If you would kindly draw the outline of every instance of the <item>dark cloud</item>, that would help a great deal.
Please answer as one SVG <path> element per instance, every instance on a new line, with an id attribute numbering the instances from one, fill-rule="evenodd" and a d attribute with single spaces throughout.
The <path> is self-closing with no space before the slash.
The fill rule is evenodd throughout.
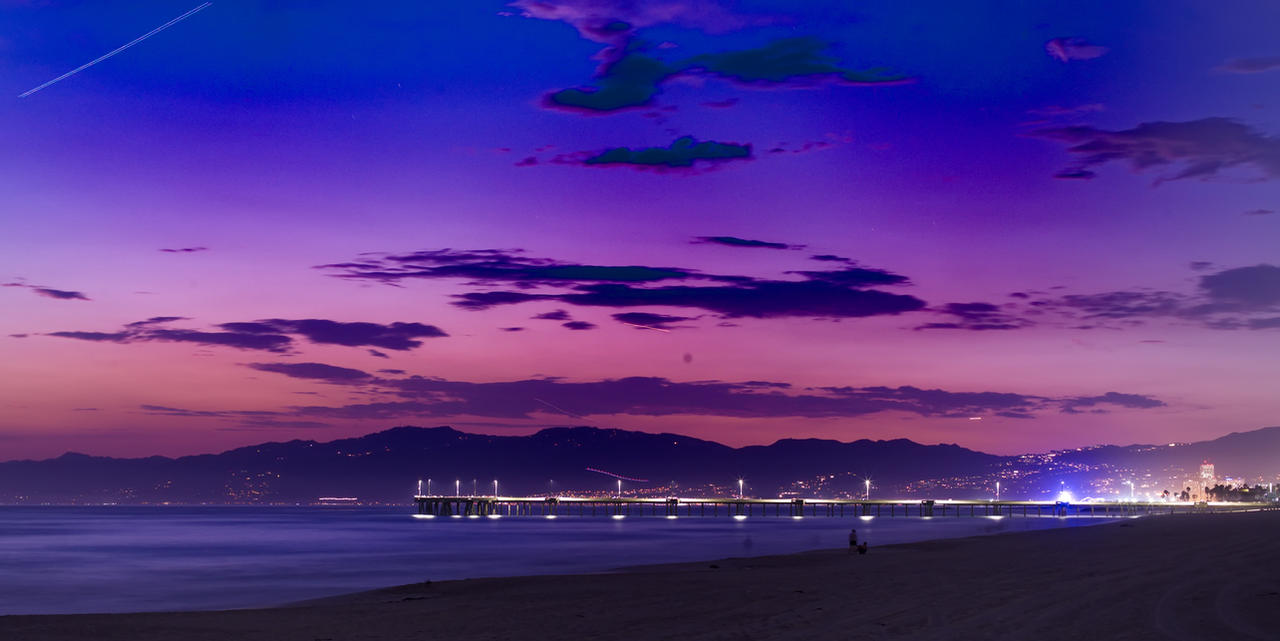
<path id="1" fill-rule="evenodd" d="M 1197 324 L 1214 330 L 1272 329 L 1269 319 L 1280 312 L 1280 267 L 1267 264 L 1253 266 L 1226 269 L 1198 277 L 1196 292 L 1188 293 L 1139 289 L 1087 294 L 1073 294 L 1032 300 L 1027 304 L 1028 313 L 1035 314 L 1053 313 L 1068 318 L 1096 323 L 1082 328 L 1140 325 L 1148 319 L 1163 318 Z M 1194 262 L 1190 266 L 1199 272 L 1214 267 L 1210 262 Z"/>
<path id="2" fill-rule="evenodd" d="M 974 331 L 1010 330 L 1024 328 L 1031 324 L 1028 320 L 1020 318 L 1003 310 L 1000 306 L 984 302 L 972 302 L 970 303 L 950 303 L 935 311 L 953 318 L 951 321 L 930 323 L 917 326 L 915 330 L 934 329 L 960 329 Z"/>
<path id="3" fill-rule="evenodd" d="M 525 327 L 504 327 L 499 330 L 506 332 L 518 332 L 525 331 Z"/>
<path id="4" fill-rule="evenodd" d="M 341 278 L 375 280 L 390 284 L 406 279 L 458 278 L 480 283 L 510 282 L 522 287 L 577 282 L 647 282 L 694 277 L 696 273 L 690 270 L 664 267 L 586 265 L 548 259 L 526 257 L 521 250 L 461 250 L 443 249 L 421 251 L 405 254 L 372 255 L 360 262 L 320 265 L 318 269 L 340 270 L 336 276 Z"/>
<path id="5" fill-rule="evenodd" d="M 1040 412 L 1107 404 L 1138 409 L 1161 406 L 1161 402 L 1144 396 L 1110 393 L 1095 397 L 1056 398 L 1004 392 L 959 392 L 911 387 L 828 387 L 792 394 L 790 384 L 766 381 L 735 383 L 715 381 L 678 382 L 656 377 L 632 377 L 589 382 L 569 382 L 554 378 L 532 379 L 503 382 L 476 383 L 415 376 L 383 383 L 399 400 L 334 407 L 294 407 L 299 415 L 341 418 L 394 418 L 406 416 L 447 416 L 466 415 L 511 419 L 525 418 L 552 410 L 577 416 L 608 415 L 666 416 L 679 414 L 759 418 L 782 417 L 854 417 L 888 411 L 902 411 L 927 416 L 966 417 L 995 412 L 1015 412 L 1030 416 Z"/>
<path id="6" fill-rule="evenodd" d="M 1229 59 L 1213 70 L 1224 73 L 1245 74 L 1261 73 L 1280 69 L 1280 56 L 1266 56 L 1260 57 Z"/>
<path id="7" fill-rule="evenodd" d="M 372 378 L 370 374 L 360 370 L 312 362 L 302 363 L 251 363 L 246 366 L 256 370 L 281 374 L 293 378 L 319 380 L 336 383 L 358 383 L 367 381 Z"/>
<path id="8" fill-rule="evenodd" d="M 803 246 L 790 245 L 783 243 L 746 239 L 730 236 L 703 236 L 694 238 L 693 244 L 717 244 L 731 247 L 780 249 L 784 250 L 791 249 L 802 249 Z"/>
<path id="9" fill-rule="evenodd" d="M 98 332 L 70 331 L 52 332 L 47 335 L 88 341 L 126 343 L 153 342 L 181 342 L 283 353 L 295 344 L 290 335 L 301 335 L 313 343 L 376 347 L 395 350 L 408 350 L 419 346 L 423 343 L 417 338 L 447 336 L 444 332 L 433 326 L 416 323 L 393 323 L 385 325 L 359 322 L 350 323 L 319 319 L 288 320 L 284 319 L 224 323 L 217 326 L 221 331 L 206 331 L 157 327 L 163 324 L 184 319 L 180 317 L 155 317 L 127 324 L 119 332 Z"/>
<path id="10" fill-rule="evenodd" d="M 849 265 L 836 269 L 789 272 L 802 280 L 771 280 L 743 276 L 708 274 L 682 268 L 631 266 L 597 266 L 526 257 L 515 251 L 486 250 L 474 251 L 434 250 L 401 255 L 379 255 L 361 261 L 320 266 L 338 271 L 337 278 L 371 279 L 395 285 L 406 279 L 454 278 L 467 280 L 469 284 L 509 283 L 521 290 L 474 291 L 454 295 L 456 307 L 478 311 L 500 306 L 539 301 L 597 307 L 665 306 L 708 310 L 729 317 L 804 317 L 849 318 L 923 310 L 924 302 L 912 296 L 894 294 L 868 288 L 909 284 L 909 278 L 884 270 L 852 265 L 849 259 L 832 257 Z M 249 332 L 279 330 L 277 326 L 261 322 L 257 325 L 227 324 L 224 329 Z M 711 286 L 677 285 L 659 286 L 665 280 L 696 280 L 717 282 Z M 556 311 L 534 317 L 553 320 L 570 320 Z M 560 290 L 547 293 L 538 289 L 551 287 Z"/>
<path id="11" fill-rule="evenodd" d="M 126 324 L 125 327 L 134 328 L 148 327 L 149 326 L 168 323 L 181 320 L 190 320 L 189 318 L 176 316 L 157 316 L 141 321 L 137 321 Z"/>
<path id="12" fill-rule="evenodd" d="M 195 247 L 171 248 L 163 248 L 158 251 L 168 253 L 190 253 L 208 251 L 208 247 L 199 246 Z"/>
<path id="13" fill-rule="evenodd" d="M 572 320 L 570 315 L 566 310 L 558 309 L 553 311 L 535 315 L 531 319 L 562 321 Z"/>
<path id="14" fill-rule="evenodd" d="M 736 159 L 749 159 L 751 155 L 751 144 L 724 143 L 711 141 L 697 141 L 692 137 L 687 136 L 675 140 L 669 147 L 654 147 L 633 149 L 624 147 L 612 148 L 586 158 L 582 163 L 591 166 L 602 166 L 617 165 L 647 168 L 683 169 L 693 167 L 695 162 L 723 162 Z"/>
<path id="15" fill-rule="evenodd" d="M 326 428 L 331 426 L 327 423 L 305 420 L 296 420 L 293 413 L 288 414 L 270 411 L 220 410 L 195 410 L 154 405 L 140 405 L 141 409 L 148 414 L 186 418 L 207 418 L 233 422 L 237 426 L 220 428 L 224 431 L 248 430 L 270 428 L 287 428 L 291 429 L 308 428 Z"/>
<path id="16" fill-rule="evenodd" d="M 1275 210 L 1259 208 L 1257 209 L 1249 210 L 1244 212 L 1245 215 L 1257 216 L 1274 214 Z"/>
<path id="17" fill-rule="evenodd" d="M 1202 271 L 1213 267 L 1213 263 L 1208 261 L 1191 261 L 1188 266 L 1195 271 Z"/>
<path id="18" fill-rule="evenodd" d="M 1066 295 L 1056 299 L 1039 299 L 1029 304 L 1036 308 L 1079 311 L 1085 319 L 1124 319 L 1167 316 L 1178 316 L 1191 298 L 1185 295 L 1166 291 L 1131 290 L 1106 292 L 1094 294 L 1076 294 Z"/>
<path id="19" fill-rule="evenodd" d="M 880 68 L 854 70 L 838 66 L 839 59 L 826 52 L 831 44 L 813 37 L 797 37 L 776 40 L 759 48 L 695 56 L 682 65 L 684 70 L 700 70 L 738 83 L 761 87 L 792 86 L 809 86 L 823 82 L 857 85 L 876 85 L 907 82 L 911 78 Z"/>
<path id="20" fill-rule="evenodd" d="M 434 326 L 411 322 L 394 322 L 386 325 L 366 322 L 343 322 L 321 319 L 268 319 L 249 323 L 226 323 L 218 326 L 223 329 L 250 334 L 261 334 L 272 333 L 301 335 L 313 343 L 352 346 L 367 346 L 400 351 L 421 347 L 422 341 L 417 339 L 449 336 L 445 332 Z"/>
<path id="21" fill-rule="evenodd" d="M 819 281 L 853 287 L 861 287 L 910 284 L 907 277 L 884 270 L 858 267 L 848 267 L 843 269 L 827 271 L 790 271 L 789 274 L 798 274 L 804 276 L 810 280 Z"/>
<path id="22" fill-rule="evenodd" d="M 72 331 L 63 331 L 61 332 L 53 332 L 46 334 L 52 336 L 99 342 L 128 342 L 129 333 L 125 332 L 110 333 L 98 332 Z"/>
<path id="23" fill-rule="evenodd" d="M 381 373 L 393 375 L 403 375 L 407 373 L 404 369 L 379 369 L 378 372 Z"/>
<path id="24" fill-rule="evenodd" d="M 671 324 L 686 321 L 694 320 L 694 318 L 644 312 L 613 313 L 612 317 L 619 322 L 641 328 L 672 329 Z"/>
<path id="25" fill-rule="evenodd" d="M 1243 307 L 1249 309 L 1264 309 L 1280 303 L 1280 267 L 1266 264 L 1232 269 L 1200 277 L 1199 286 L 1213 301 Z"/>
<path id="26" fill-rule="evenodd" d="M 584 321 L 570 321 L 562 324 L 562 326 L 572 330 L 591 330 L 597 327 L 592 323 Z"/>
<path id="27" fill-rule="evenodd" d="M 0 286 L 7 287 L 23 288 L 28 289 L 38 295 L 59 300 L 74 300 L 88 301 L 92 300 L 80 291 L 63 290 L 47 287 L 31 285 L 19 282 L 3 283 Z"/>
<path id="28" fill-rule="evenodd" d="M 1062 401 L 1064 409 L 1076 409 L 1080 407 L 1093 407 L 1100 404 L 1106 404 L 1135 409 L 1146 409 L 1167 406 L 1164 402 L 1146 395 L 1126 394 L 1114 392 L 1108 392 L 1099 396 L 1066 398 Z"/>
<path id="29" fill-rule="evenodd" d="M 823 254 L 819 255 L 814 255 L 809 257 L 812 260 L 823 262 L 840 262 L 853 263 L 853 260 L 848 258 L 830 254 Z"/>
<path id="30" fill-rule="evenodd" d="M 802 281 L 771 281 L 757 280 L 731 286 L 671 286 L 642 288 L 618 284 L 585 285 L 576 287 L 572 293 L 537 295 L 518 295 L 525 300 L 552 300 L 580 306 L 615 307 L 658 306 L 702 309 L 718 313 L 727 318 L 767 318 L 792 317 L 849 318 L 902 313 L 923 309 L 926 303 L 914 297 L 873 290 L 856 289 L 843 285 L 826 282 Z M 502 304 L 523 301 L 510 297 L 515 292 L 483 292 L 456 295 L 460 300 L 454 304 L 465 308 L 479 310 Z"/>
<path id="31" fill-rule="evenodd" d="M 609 112 L 648 105 L 659 90 L 659 85 L 678 71 L 658 60 L 639 53 L 628 53 L 606 64 L 596 76 L 594 87 L 574 88 L 557 91 L 546 95 L 543 103 L 549 107 L 592 113 Z"/>
<path id="32" fill-rule="evenodd" d="M 1080 37 L 1066 37 L 1049 40 L 1045 45 L 1045 51 L 1052 57 L 1062 62 L 1067 62 L 1075 60 L 1086 60 L 1098 58 L 1107 53 L 1109 49 L 1103 46 L 1092 44 Z"/>
<path id="33" fill-rule="evenodd" d="M 616 41 L 604 54 L 605 62 L 596 73 L 593 85 L 556 91 L 545 95 L 544 102 L 547 107 L 589 113 L 605 113 L 651 105 L 665 83 L 679 74 L 708 75 L 759 88 L 783 88 L 806 87 L 822 83 L 834 83 L 850 85 L 879 85 L 909 82 L 911 78 L 880 68 L 857 70 L 840 67 L 838 58 L 827 53 L 830 43 L 810 36 L 776 40 L 758 48 L 699 55 L 683 61 L 665 62 L 646 53 L 640 40 Z M 715 107 L 733 106 L 737 99 L 703 104 Z"/>
<path id="34" fill-rule="evenodd" d="M 372 356 L 379 358 L 388 359 L 391 357 L 386 354 L 375 349 L 370 349 L 366 351 Z"/>
<path id="35" fill-rule="evenodd" d="M 1280 177 L 1280 138 L 1265 135 L 1231 119 L 1214 117 L 1182 122 L 1147 122 L 1128 130 L 1111 131 L 1085 126 L 1047 128 L 1034 131 L 1030 135 L 1061 141 L 1070 144 L 1068 151 L 1076 156 L 1076 165 L 1058 174 L 1059 177 L 1092 178 L 1094 168 L 1113 161 L 1126 162 L 1137 172 L 1174 166 L 1180 167 L 1177 171 L 1159 178 L 1157 182 L 1190 178 L 1211 178 L 1225 170 L 1248 167 L 1260 172 L 1264 179 Z"/>

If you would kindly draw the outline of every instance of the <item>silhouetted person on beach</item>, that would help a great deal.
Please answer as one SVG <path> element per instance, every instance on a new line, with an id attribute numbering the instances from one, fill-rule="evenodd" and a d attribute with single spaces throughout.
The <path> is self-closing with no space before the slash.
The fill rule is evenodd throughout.
<path id="1" fill-rule="evenodd" d="M 866 555 L 868 549 L 867 542 L 863 541 L 865 542 L 860 543 L 857 547 L 858 554 L 862 555 Z"/>
<path id="2" fill-rule="evenodd" d="M 849 554 L 853 554 L 855 549 L 858 545 L 856 529 L 851 529 L 849 535 L 848 539 L 849 543 Z"/>

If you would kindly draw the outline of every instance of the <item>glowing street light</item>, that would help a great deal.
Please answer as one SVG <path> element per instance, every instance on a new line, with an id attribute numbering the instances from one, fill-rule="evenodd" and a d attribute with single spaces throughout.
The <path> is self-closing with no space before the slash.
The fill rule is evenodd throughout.
<path id="1" fill-rule="evenodd" d="M 498 495 L 498 481 L 496 478 L 493 482 L 494 489 L 493 493 L 496 498 Z"/>
<path id="2" fill-rule="evenodd" d="M 420 478 L 418 481 L 417 488 L 417 495 L 422 497 L 423 482 Z"/>
<path id="3" fill-rule="evenodd" d="M 869 500 L 869 493 L 871 482 L 869 478 L 864 480 L 865 488 L 864 500 Z"/>
<path id="4" fill-rule="evenodd" d="M 998 480 L 995 485 L 995 499 L 998 503 L 1000 499 L 1000 483 Z"/>
<path id="5" fill-rule="evenodd" d="M 622 483 L 621 479 L 617 479 L 617 496 L 620 498 L 622 495 Z"/>
<path id="6" fill-rule="evenodd" d="M 429 477 L 427 480 L 427 495 L 431 495 L 431 480 Z"/>
<path id="7" fill-rule="evenodd" d="M 742 500 L 744 496 L 743 483 L 744 483 L 743 479 L 738 479 L 739 491 L 739 497 L 738 495 L 739 500 Z"/>
<path id="8" fill-rule="evenodd" d="M 455 480 L 455 496 L 461 496 L 460 493 L 460 480 Z"/>

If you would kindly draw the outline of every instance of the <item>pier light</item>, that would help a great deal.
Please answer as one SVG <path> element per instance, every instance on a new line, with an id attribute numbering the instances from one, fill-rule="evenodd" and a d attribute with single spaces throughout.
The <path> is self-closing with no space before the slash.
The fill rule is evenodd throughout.
<path id="1" fill-rule="evenodd" d="M 498 514 L 490 514 L 486 516 L 490 519 L 498 519 L 502 518 L 502 515 Z"/>
<path id="2" fill-rule="evenodd" d="M 739 500 L 742 500 L 744 495 L 743 491 L 744 483 L 743 479 L 738 479 L 739 491 L 739 497 L 738 495 Z"/>
<path id="3" fill-rule="evenodd" d="M 622 494 L 622 483 L 621 479 L 617 479 L 617 494 L 620 498 Z"/>
<path id="4" fill-rule="evenodd" d="M 1135 495 L 1134 483 L 1131 479 L 1125 482 L 1130 486 L 1131 491 L 1131 495 L 1130 498 L 1132 502 L 1135 498 L 1134 493 Z"/>
<path id="5" fill-rule="evenodd" d="M 735 520 L 743 520 L 747 519 L 747 515 L 743 514 L 738 514 L 733 516 L 734 521 Z"/>
<path id="6" fill-rule="evenodd" d="M 417 494 L 418 496 L 422 496 L 423 485 L 423 481 L 420 479 L 418 480 L 417 489 Z"/>
<path id="7" fill-rule="evenodd" d="M 553 520 L 557 518 L 557 515 L 553 514 L 548 514 L 544 517 L 549 520 Z"/>
<path id="8" fill-rule="evenodd" d="M 617 520 L 625 519 L 626 515 L 620 514 L 614 514 L 616 515 L 612 515 L 612 519 Z"/>
<path id="9" fill-rule="evenodd" d="M 863 521 L 870 521 L 876 517 L 873 515 L 862 515 L 858 517 Z"/>
<path id="10" fill-rule="evenodd" d="M 493 493 L 496 498 L 498 495 L 498 480 L 494 479 L 493 483 L 494 491 Z"/>
<path id="11" fill-rule="evenodd" d="M 869 492 L 871 484 L 871 480 L 869 478 L 864 480 L 865 489 L 864 500 L 869 500 Z"/>
<path id="12" fill-rule="evenodd" d="M 676 515 L 668 515 L 667 514 L 666 519 L 671 520 L 677 519 L 679 517 Z"/>
<path id="13" fill-rule="evenodd" d="M 418 519 L 430 519 L 435 518 L 435 515 L 429 514 L 413 514 L 412 517 Z"/>
<path id="14" fill-rule="evenodd" d="M 427 478 L 427 496 L 431 495 L 431 478 Z"/>
<path id="15" fill-rule="evenodd" d="M 995 495 L 995 500 L 998 502 L 1000 499 L 1000 481 L 997 481 L 995 485 L 996 490 Z"/>
<path id="16" fill-rule="evenodd" d="M 455 480 L 455 496 L 460 496 L 460 478 L 459 480 Z"/>

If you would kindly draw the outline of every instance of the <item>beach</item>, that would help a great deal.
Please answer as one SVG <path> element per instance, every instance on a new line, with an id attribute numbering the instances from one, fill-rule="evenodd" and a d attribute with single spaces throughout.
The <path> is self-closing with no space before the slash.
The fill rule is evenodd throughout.
<path id="1" fill-rule="evenodd" d="M 1280 639 L 1276 612 L 1280 612 L 1280 512 L 1266 512 L 1145 517 L 1087 527 L 950 539 L 877 547 L 873 540 L 866 556 L 839 550 L 630 568 L 599 574 L 518 577 L 421 583 L 264 609 L 129 614 L 0 616 L 0 640 L 208 640 L 619 639 L 1166 639 L 1183 640 Z"/>

